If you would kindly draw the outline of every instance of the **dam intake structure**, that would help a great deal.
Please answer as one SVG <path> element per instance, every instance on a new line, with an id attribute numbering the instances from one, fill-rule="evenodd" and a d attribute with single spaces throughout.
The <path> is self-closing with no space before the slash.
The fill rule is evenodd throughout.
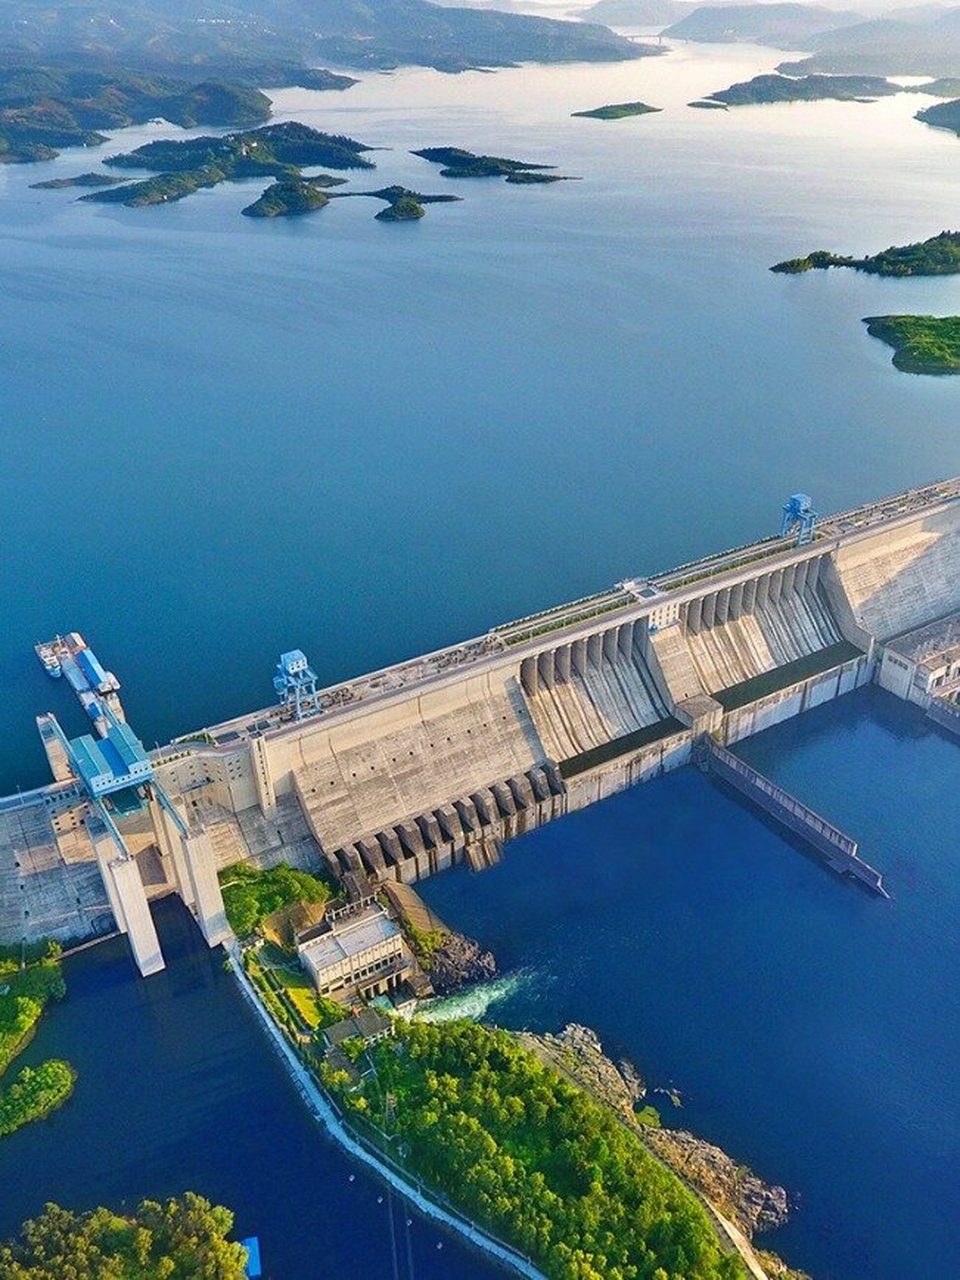
<path id="1" fill-rule="evenodd" d="M 276 672 L 277 704 L 183 736 L 147 754 L 150 778 L 109 815 L 147 900 L 175 891 L 192 903 L 211 938 L 222 932 L 214 872 L 238 861 L 321 870 L 351 886 L 416 881 L 455 865 L 488 866 L 512 837 L 690 762 L 695 743 L 706 735 L 725 746 L 872 682 L 927 710 L 938 705 L 951 725 L 960 663 L 960 478 L 920 487 L 801 527 L 799 541 L 791 530 L 651 576 L 626 579 L 606 591 L 493 628 L 483 636 L 323 689 L 299 649 L 283 655 Z M 103 818 L 50 723 L 39 722 L 56 780 L 50 786 L 0 801 L 0 941 L 88 938 L 114 928 L 116 909 L 96 856 Z M 188 841 L 196 886 L 185 862 Z"/>

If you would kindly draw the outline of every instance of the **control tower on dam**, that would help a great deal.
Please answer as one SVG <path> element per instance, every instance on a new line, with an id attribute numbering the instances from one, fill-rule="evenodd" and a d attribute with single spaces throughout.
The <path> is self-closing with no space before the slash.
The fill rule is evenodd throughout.
<path id="1" fill-rule="evenodd" d="M 181 738 L 150 755 L 156 781 L 191 831 L 203 832 L 219 867 L 241 860 L 321 867 L 341 879 L 415 881 L 464 860 L 477 869 L 497 859 L 504 840 L 689 761 L 695 740 L 706 732 L 728 744 L 876 679 L 904 697 L 902 670 L 887 662 L 905 637 L 923 629 L 925 671 L 940 632 L 955 646 L 960 605 L 960 478 L 917 489 L 816 522 L 805 495 L 789 500 L 780 534 L 657 575 L 626 579 L 610 590 L 492 629 L 485 636 L 322 690 L 302 653 L 285 654 L 277 671 L 281 704 Z M 49 934 L 64 937 L 89 934 L 111 917 L 107 894 L 96 904 L 96 861 L 81 795 L 67 778 L 25 799 L 0 803 L 0 942 Z M 151 894 L 177 890 L 177 876 L 148 822 L 116 819 Z"/>

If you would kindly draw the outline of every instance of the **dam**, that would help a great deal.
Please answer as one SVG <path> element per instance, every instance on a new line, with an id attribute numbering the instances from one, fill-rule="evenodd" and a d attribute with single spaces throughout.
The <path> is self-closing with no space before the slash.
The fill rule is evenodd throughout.
<path id="1" fill-rule="evenodd" d="M 48 786 L 0 801 L 0 943 L 46 937 L 81 941 L 142 920 L 151 899 L 176 891 L 193 908 L 211 946 L 223 936 L 224 923 L 215 872 L 238 861 L 320 868 L 359 894 L 372 882 L 413 882 L 463 862 L 479 870 L 497 860 L 505 840 L 689 762 L 704 734 L 725 746 L 873 681 L 930 712 L 932 722 L 954 724 L 960 688 L 960 477 L 928 485 L 819 520 L 791 498 L 778 534 L 653 576 L 628 578 L 606 591 L 493 628 L 486 635 L 323 689 L 300 651 L 282 656 L 275 681 L 280 703 L 185 735 L 145 755 L 151 776 L 141 785 L 121 789 L 129 802 L 111 809 L 110 798 L 94 797 L 46 715 L 38 720 L 56 780 Z"/>

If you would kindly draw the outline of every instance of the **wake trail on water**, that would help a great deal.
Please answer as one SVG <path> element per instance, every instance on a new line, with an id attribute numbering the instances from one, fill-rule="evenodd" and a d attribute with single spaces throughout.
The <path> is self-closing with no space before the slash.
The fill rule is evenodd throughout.
<path id="1" fill-rule="evenodd" d="M 436 1023 L 465 1018 L 476 1020 L 483 1018 L 491 1008 L 529 989 L 537 976 L 533 968 L 526 968 L 474 986 L 462 992 L 450 996 L 434 998 L 418 1003 L 415 1019 Z"/>

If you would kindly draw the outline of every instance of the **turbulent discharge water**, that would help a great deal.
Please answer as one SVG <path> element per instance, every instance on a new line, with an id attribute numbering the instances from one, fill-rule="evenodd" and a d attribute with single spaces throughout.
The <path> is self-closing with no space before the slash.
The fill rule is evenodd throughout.
<path id="1" fill-rule="evenodd" d="M 508 1000 L 530 993 L 548 979 L 532 967 L 526 967 L 451 996 L 434 998 L 420 1003 L 415 1016 L 424 1021 L 436 1023 L 452 1021 L 461 1017 L 479 1021 L 494 1007 Z"/>

